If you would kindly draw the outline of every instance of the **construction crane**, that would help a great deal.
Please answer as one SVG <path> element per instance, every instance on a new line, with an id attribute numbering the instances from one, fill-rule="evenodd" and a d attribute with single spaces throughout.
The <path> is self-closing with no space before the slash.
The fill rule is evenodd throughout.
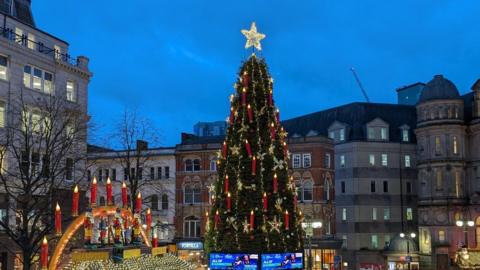
<path id="1" fill-rule="evenodd" d="M 367 94 L 367 93 L 364 88 L 355 70 L 352 66 L 350 69 L 353 74 L 354 77 L 365 98 L 368 104 L 369 102 L 370 104 L 370 100 Z"/>

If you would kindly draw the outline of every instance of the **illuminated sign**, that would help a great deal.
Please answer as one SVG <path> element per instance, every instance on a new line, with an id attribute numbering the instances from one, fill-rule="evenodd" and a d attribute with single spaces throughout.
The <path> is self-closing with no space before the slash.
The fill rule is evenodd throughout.
<path id="1" fill-rule="evenodd" d="M 198 241 L 188 241 L 184 242 L 181 242 L 177 243 L 177 248 L 180 250 L 203 250 L 203 243 Z"/>

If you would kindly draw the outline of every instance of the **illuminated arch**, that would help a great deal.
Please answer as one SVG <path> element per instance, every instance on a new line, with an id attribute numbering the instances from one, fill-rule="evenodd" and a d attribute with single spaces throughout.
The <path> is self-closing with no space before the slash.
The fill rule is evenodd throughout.
<path id="1" fill-rule="evenodd" d="M 56 270 L 61 256 L 65 248 L 73 235 L 83 226 L 85 217 L 85 213 L 82 213 L 73 221 L 65 231 L 62 236 L 59 240 L 53 253 L 49 265 L 49 270 Z M 97 207 L 92 210 L 93 217 L 98 217 L 105 214 L 110 215 L 116 214 L 117 206 L 105 206 L 103 207 Z M 151 243 L 142 227 L 140 228 L 142 237 L 145 243 L 149 247 L 151 247 Z M 131 212 L 125 209 L 122 209 L 122 216 L 127 215 L 131 218 L 134 218 Z"/>

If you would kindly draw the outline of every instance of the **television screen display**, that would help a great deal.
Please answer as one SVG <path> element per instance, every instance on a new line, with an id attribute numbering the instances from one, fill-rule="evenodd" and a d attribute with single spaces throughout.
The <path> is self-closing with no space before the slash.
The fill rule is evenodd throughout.
<path id="1" fill-rule="evenodd" d="M 210 269 L 220 269 L 225 270 L 229 269 L 242 270 L 258 270 L 258 254 L 249 254 L 239 253 L 235 254 L 215 253 L 210 253 L 210 261 L 209 265 Z"/>
<path id="2" fill-rule="evenodd" d="M 304 265 L 303 260 L 303 253 L 298 252 L 296 253 L 290 253 L 268 254 L 262 254 L 261 257 L 262 266 L 261 270 L 268 270 L 291 269 L 303 269 Z"/>

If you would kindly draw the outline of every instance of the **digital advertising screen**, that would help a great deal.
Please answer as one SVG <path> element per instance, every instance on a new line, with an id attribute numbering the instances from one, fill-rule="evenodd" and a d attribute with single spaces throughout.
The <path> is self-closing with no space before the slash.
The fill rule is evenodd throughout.
<path id="1" fill-rule="evenodd" d="M 240 253 L 236 254 L 214 253 L 210 253 L 210 261 L 209 265 L 210 269 L 219 269 L 226 270 L 230 269 L 241 270 L 258 270 L 258 254 L 244 254 Z"/>
<path id="2" fill-rule="evenodd" d="M 296 253 L 290 253 L 268 254 L 262 254 L 261 257 L 262 266 L 261 270 L 270 270 L 293 269 L 303 269 L 304 265 L 303 260 L 303 253 L 298 252 Z"/>

